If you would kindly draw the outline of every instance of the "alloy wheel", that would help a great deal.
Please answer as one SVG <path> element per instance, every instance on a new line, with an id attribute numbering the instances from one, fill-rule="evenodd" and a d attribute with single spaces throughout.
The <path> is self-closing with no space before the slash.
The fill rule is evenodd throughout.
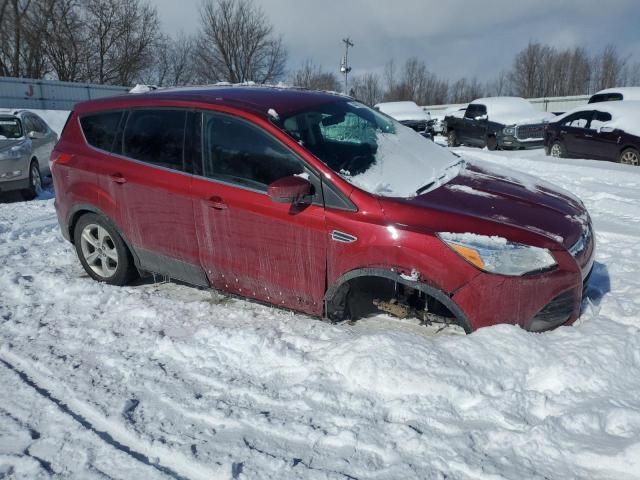
<path id="1" fill-rule="evenodd" d="M 37 164 L 32 163 L 30 172 L 32 189 L 36 196 L 40 195 L 43 191 L 42 186 L 42 182 L 40 172 Z"/>
<path id="2" fill-rule="evenodd" d="M 550 153 L 552 157 L 560 158 L 561 156 L 561 147 L 559 143 L 554 143 L 551 148 L 551 149 Z"/>
<path id="3" fill-rule="evenodd" d="M 84 259 L 89 267 L 98 275 L 106 279 L 113 276 L 116 272 L 118 265 L 118 253 L 115 244 L 108 231 L 100 225 L 94 224 L 88 224 L 83 230 L 81 236 L 81 248 Z"/>
<path id="4" fill-rule="evenodd" d="M 622 154 L 620 161 L 621 163 L 629 165 L 638 166 L 640 162 L 639 163 L 638 153 L 634 151 L 627 151 Z"/>

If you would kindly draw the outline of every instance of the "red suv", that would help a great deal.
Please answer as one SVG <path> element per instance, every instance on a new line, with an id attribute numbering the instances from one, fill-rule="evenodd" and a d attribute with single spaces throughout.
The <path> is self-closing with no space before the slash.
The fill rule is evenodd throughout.
<path id="1" fill-rule="evenodd" d="M 590 219 L 582 203 L 570 194 L 521 174 L 470 164 L 394 120 L 350 98 L 333 94 L 292 89 L 231 86 L 166 90 L 80 103 L 73 111 L 52 156 L 57 212 L 63 235 L 74 244 L 83 267 L 94 279 L 119 286 L 148 271 L 333 320 L 354 319 L 380 312 L 457 323 L 468 332 L 487 325 L 509 322 L 537 332 L 573 322 L 579 316 L 583 288 L 593 263 L 594 243 Z"/>

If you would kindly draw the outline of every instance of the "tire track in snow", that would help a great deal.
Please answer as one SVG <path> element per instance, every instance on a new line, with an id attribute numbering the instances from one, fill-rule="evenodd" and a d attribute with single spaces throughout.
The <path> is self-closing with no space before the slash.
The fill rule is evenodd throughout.
<path id="1" fill-rule="evenodd" d="M 131 446 L 134 442 L 143 443 L 138 439 L 134 438 L 126 431 L 118 432 L 107 428 L 108 419 L 102 418 L 88 406 L 84 405 L 79 401 L 66 402 L 60 399 L 61 395 L 56 395 L 51 388 L 44 387 L 44 382 L 33 371 L 29 373 L 26 362 L 5 349 L 1 349 L 0 354 L 0 363 L 17 375 L 23 383 L 35 390 L 38 394 L 53 403 L 63 413 L 69 416 L 87 430 L 91 431 L 108 444 L 139 462 L 155 469 L 173 479 L 179 480 L 202 479 L 212 479 L 226 477 L 222 467 L 217 471 L 212 471 L 207 467 L 195 464 L 178 452 L 166 450 L 164 448 L 151 445 L 138 449 Z M 79 404 L 81 408 L 72 409 L 71 403 Z M 78 412 L 78 410 L 85 410 L 84 414 Z M 144 454 L 141 450 L 148 450 Z M 12 357 L 9 361 L 8 357 Z"/>

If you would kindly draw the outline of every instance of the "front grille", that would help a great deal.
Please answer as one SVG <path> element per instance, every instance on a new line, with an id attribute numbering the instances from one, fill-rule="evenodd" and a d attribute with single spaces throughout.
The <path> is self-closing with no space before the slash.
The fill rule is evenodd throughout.
<path id="1" fill-rule="evenodd" d="M 516 138 L 519 140 L 539 140 L 543 139 L 544 135 L 544 124 L 536 124 L 534 125 L 521 125 L 516 127 Z"/>
<path id="2" fill-rule="evenodd" d="M 406 126 L 413 129 L 415 131 L 421 133 L 426 131 L 427 127 L 427 121 L 418 121 L 408 120 L 406 121 L 402 121 L 401 123 Z"/>
<path id="3" fill-rule="evenodd" d="M 540 332 L 552 329 L 568 321 L 573 311 L 575 303 L 574 294 L 574 290 L 569 290 L 557 296 L 538 313 L 529 323 L 528 330 L 534 332 Z"/>

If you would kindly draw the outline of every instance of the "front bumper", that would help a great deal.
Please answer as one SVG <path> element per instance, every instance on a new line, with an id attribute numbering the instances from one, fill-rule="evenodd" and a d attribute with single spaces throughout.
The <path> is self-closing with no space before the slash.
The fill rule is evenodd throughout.
<path id="1" fill-rule="evenodd" d="M 521 140 L 513 136 L 509 136 L 499 135 L 497 139 L 499 148 L 508 149 L 527 149 L 540 148 L 544 147 L 544 139 L 526 140 Z"/>
<path id="2" fill-rule="evenodd" d="M 4 159 L 0 160 L 0 192 L 6 192 L 18 190 L 26 188 L 29 186 L 28 164 L 25 157 L 14 159 Z"/>
<path id="3" fill-rule="evenodd" d="M 558 326 L 571 324 L 579 317 L 583 295 L 594 263 L 595 243 L 591 237 L 589 244 L 574 257 L 566 250 L 557 250 L 553 252 L 558 265 L 553 271 L 518 277 L 513 277 L 484 273 L 479 275 L 453 295 L 452 299 L 461 309 L 471 324 L 472 330 L 499 323 L 516 324 L 527 330 L 540 332 L 552 329 Z"/>

